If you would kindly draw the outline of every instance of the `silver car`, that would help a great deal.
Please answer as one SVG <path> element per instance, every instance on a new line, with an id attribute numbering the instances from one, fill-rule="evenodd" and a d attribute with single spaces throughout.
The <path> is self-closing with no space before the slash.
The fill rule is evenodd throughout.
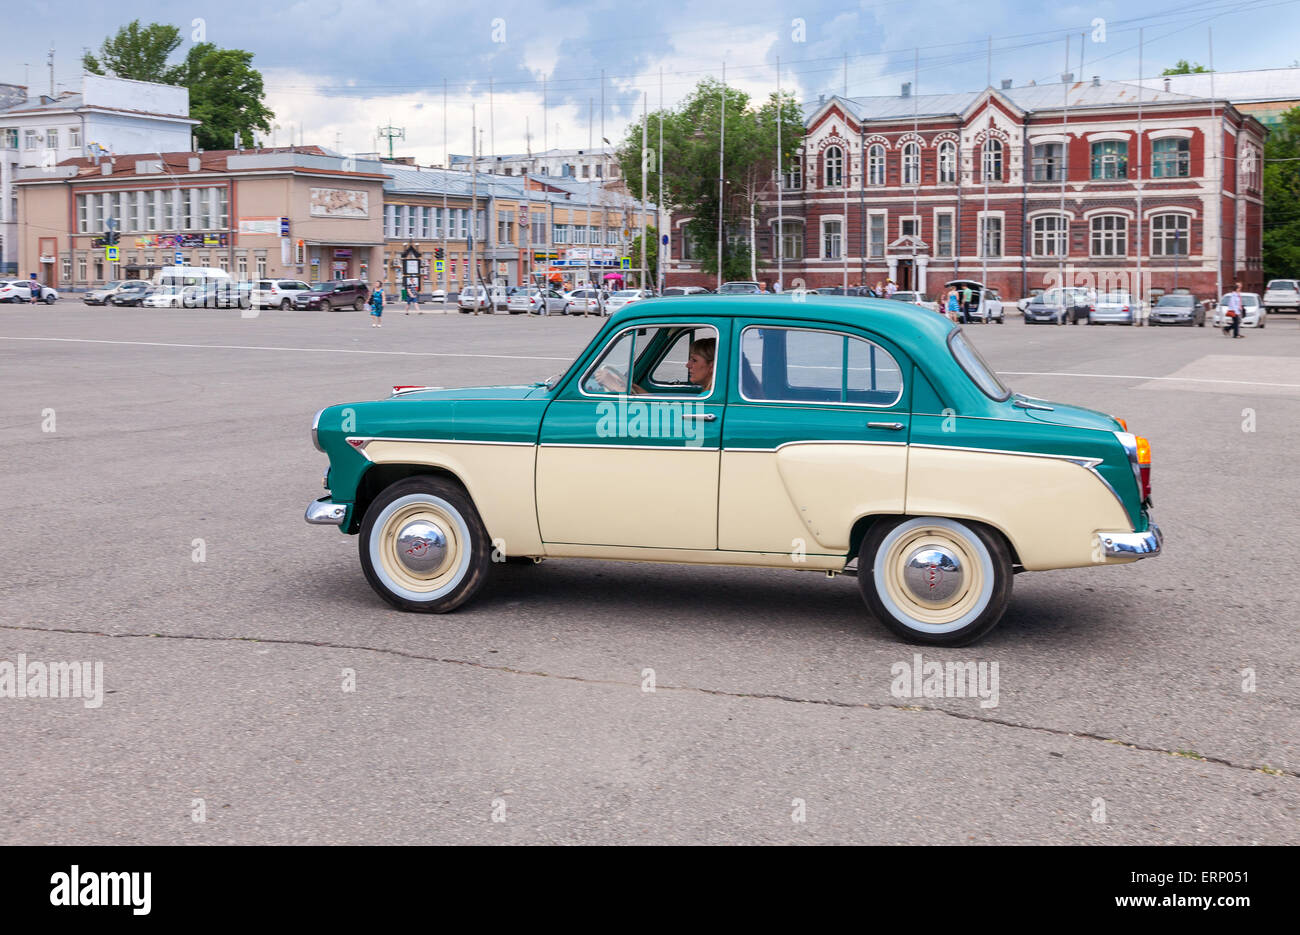
<path id="1" fill-rule="evenodd" d="M 1112 292 L 1098 295 L 1089 312 L 1088 325 L 1116 323 L 1114 324 L 1141 325 L 1141 309 L 1128 292 Z"/>
<path id="2" fill-rule="evenodd" d="M 551 289 L 543 290 L 530 289 L 518 291 L 507 299 L 507 311 L 511 314 L 527 313 L 536 314 L 565 314 L 567 301 L 561 293 Z"/>

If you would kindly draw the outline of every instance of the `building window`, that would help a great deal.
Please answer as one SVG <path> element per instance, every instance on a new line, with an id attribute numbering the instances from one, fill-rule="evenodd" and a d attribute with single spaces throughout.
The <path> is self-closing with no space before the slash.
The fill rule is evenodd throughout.
<path id="1" fill-rule="evenodd" d="M 1002 181 L 1003 175 L 1003 143 L 994 137 L 986 141 L 983 150 L 983 161 L 982 165 L 983 181 Z"/>
<path id="2" fill-rule="evenodd" d="M 802 189 L 802 167 L 800 157 L 796 157 L 792 162 L 788 171 L 783 174 L 783 186 L 785 190 L 798 190 Z"/>
<path id="3" fill-rule="evenodd" d="M 903 178 L 902 185 L 920 185 L 920 145 L 915 142 L 909 142 L 902 148 L 902 172 Z"/>
<path id="4" fill-rule="evenodd" d="M 556 224 L 553 227 L 553 243 L 557 244 L 569 244 L 568 225 Z"/>
<path id="5" fill-rule="evenodd" d="M 468 241 L 470 237 L 470 209 L 459 209 L 458 239 Z"/>
<path id="6" fill-rule="evenodd" d="M 38 140 L 38 135 L 35 128 L 26 128 L 24 131 L 24 150 L 34 150 L 39 147 Z"/>
<path id="7" fill-rule="evenodd" d="M 919 218 L 913 216 L 900 219 L 900 236 L 905 237 L 919 237 Z"/>
<path id="8" fill-rule="evenodd" d="M 83 254 L 78 256 L 78 281 L 83 282 L 87 281 L 88 270 L 87 257 Z"/>
<path id="9" fill-rule="evenodd" d="M 783 257 L 788 260 L 802 260 L 804 256 L 804 227 L 801 222 L 787 220 L 783 222 L 781 238 Z"/>
<path id="10" fill-rule="evenodd" d="M 953 213 L 945 213 L 936 214 L 935 249 L 935 255 L 941 257 L 951 257 L 953 253 L 953 241 L 954 219 Z"/>
<path id="11" fill-rule="evenodd" d="M 229 228 L 228 189 L 223 186 L 214 188 L 214 227 L 224 230 Z"/>
<path id="12" fill-rule="evenodd" d="M 71 280 L 72 264 L 71 256 L 66 255 L 61 256 L 61 264 L 62 284 L 66 284 Z"/>
<path id="13" fill-rule="evenodd" d="M 17 150 L 18 146 L 18 128 L 4 128 L 4 148 Z"/>
<path id="14" fill-rule="evenodd" d="M 824 152 L 824 188 L 841 187 L 843 183 L 843 165 L 844 161 L 843 150 L 838 146 L 830 146 Z"/>
<path id="15" fill-rule="evenodd" d="M 50 128 L 46 130 L 45 139 L 46 149 L 55 150 L 59 149 L 59 132 L 57 128 Z"/>
<path id="16" fill-rule="evenodd" d="M 1164 214 L 1154 216 L 1151 221 L 1151 233 L 1152 239 L 1151 250 L 1152 256 L 1187 256 L 1189 252 L 1190 228 L 1190 217 L 1184 214 Z"/>
<path id="17" fill-rule="evenodd" d="M 73 127 L 69 128 L 69 148 L 79 149 L 81 145 L 80 136 L 80 127 Z"/>
<path id="18" fill-rule="evenodd" d="M 1100 215 L 1092 218 L 1090 224 L 1091 255 L 1095 257 L 1115 257 L 1127 255 L 1127 218 L 1120 215 Z"/>
<path id="19" fill-rule="evenodd" d="M 1032 252 L 1035 257 L 1065 257 L 1067 248 L 1068 220 L 1064 215 L 1049 215 L 1034 218 L 1032 225 Z"/>
<path id="20" fill-rule="evenodd" d="M 1059 181 L 1063 178 L 1064 156 L 1064 145 L 1060 143 L 1043 143 L 1032 146 L 1032 179 L 1037 182 L 1050 181 Z"/>
<path id="21" fill-rule="evenodd" d="M 883 257 L 885 249 L 887 215 L 881 213 L 869 215 L 869 257 Z"/>
<path id="22" fill-rule="evenodd" d="M 260 279 L 267 277 L 267 259 L 264 254 L 260 254 L 255 257 L 256 267 L 256 277 Z"/>
<path id="23" fill-rule="evenodd" d="M 981 257 L 1002 257 L 1002 218 L 995 216 L 983 216 L 980 220 Z"/>
<path id="24" fill-rule="evenodd" d="M 1152 178 L 1188 177 L 1190 173 L 1190 149 L 1189 140 L 1178 138 L 1156 139 L 1152 146 Z"/>
<path id="25" fill-rule="evenodd" d="M 842 222 L 838 220 L 823 219 L 822 224 L 822 259 L 840 259 L 842 255 Z"/>
<path id="26" fill-rule="evenodd" d="M 883 186 L 886 181 L 886 157 L 884 145 L 874 144 L 868 149 L 868 184 L 874 186 Z"/>
<path id="27" fill-rule="evenodd" d="M 1092 144 L 1091 151 L 1091 178 L 1095 180 L 1116 179 L 1123 179 L 1127 177 L 1127 143 L 1123 141 L 1100 141 Z"/>
<path id="28" fill-rule="evenodd" d="M 78 233 L 84 234 L 89 232 L 89 224 L 87 196 L 83 194 L 76 195 L 77 227 Z M 85 277 L 79 277 L 84 281 Z"/>
<path id="29" fill-rule="evenodd" d="M 396 237 L 396 205 L 384 205 L 384 236 L 388 238 Z"/>
<path id="30" fill-rule="evenodd" d="M 957 157 L 956 144 L 950 140 L 941 142 L 938 149 L 938 183 L 955 183 L 957 172 Z"/>
<path id="31" fill-rule="evenodd" d="M 248 263 L 246 254 L 240 254 L 236 257 L 237 279 L 242 280 L 247 279 L 248 273 Z"/>

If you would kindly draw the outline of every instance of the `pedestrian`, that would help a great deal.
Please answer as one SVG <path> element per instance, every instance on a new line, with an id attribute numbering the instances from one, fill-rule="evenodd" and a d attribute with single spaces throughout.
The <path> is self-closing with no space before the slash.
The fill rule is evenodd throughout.
<path id="1" fill-rule="evenodd" d="M 406 301 L 406 313 L 408 316 L 413 309 L 419 312 L 419 299 L 418 292 L 413 289 L 409 282 L 404 289 L 404 297 Z"/>
<path id="2" fill-rule="evenodd" d="M 949 290 L 946 301 L 946 305 L 948 316 L 954 321 L 958 321 L 960 317 L 960 302 L 957 290 L 954 288 Z"/>
<path id="3" fill-rule="evenodd" d="M 36 273 L 31 273 L 29 280 L 29 292 L 31 304 L 37 304 L 41 299 L 43 290 L 41 284 L 38 282 Z"/>
<path id="4" fill-rule="evenodd" d="M 970 324 L 972 320 L 973 305 L 972 300 L 972 291 L 969 284 L 964 284 L 961 289 L 961 306 L 962 312 L 961 319 L 962 323 Z"/>
<path id="5" fill-rule="evenodd" d="M 370 314 L 373 319 L 372 327 L 380 328 L 383 309 L 383 291 L 384 281 L 379 281 L 375 286 L 370 298 L 371 311 Z"/>
<path id="6" fill-rule="evenodd" d="M 891 298 L 897 291 L 897 286 L 892 278 L 888 280 L 885 288 L 886 296 Z"/>
<path id="7" fill-rule="evenodd" d="M 1243 316 L 1243 306 L 1240 293 L 1241 283 L 1234 283 L 1234 290 L 1226 296 L 1226 300 L 1228 324 L 1224 328 L 1224 334 L 1227 335 L 1231 331 L 1233 339 L 1241 337 L 1240 328 Z"/>
<path id="8" fill-rule="evenodd" d="M 778 278 L 773 285 L 773 290 L 775 294 L 781 294 L 783 290 L 782 281 Z"/>

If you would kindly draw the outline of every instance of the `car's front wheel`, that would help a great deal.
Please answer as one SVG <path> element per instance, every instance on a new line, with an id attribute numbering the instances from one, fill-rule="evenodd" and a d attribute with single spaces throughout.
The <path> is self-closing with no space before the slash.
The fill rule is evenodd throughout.
<path id="1" fill-rule="evenodd" d="M 320 306 L 321 311 L 326 312 L 332 312 L 332 303 L 328 300 L 322 300 Z"/>
<path id="2" fill-rule="evenodd" d="M 353 306 L 354 310 L 359 312 L 363 309 L 364 303 L 364 299 L 358 298 L 354 301 Z"/>
<path id="3" fill-rule="evenodd" d="M 918 517 L 893 523 L 879 522 L 864 539 L 858 556 L 858 581 L 862 596 L 872 614 L 893 632 L 908 642 L 956 647 L 973 641 L 992 629 L 1002 617 L 1011 597 L 1013 571 L 1008 548 L 998 534 L 977 524 L 938 517 Z"/>
<path id="4" fill-rule="evenodd" d="M 483 584 L 490 564 L 491 550 L 489 536 L 468 493 L 456 482 L 440 477 L 411 477 L 390 485 L 368 507 L 360 528 L 359 549 L 364 573 L 374 590 L 393 606 L 403 610 L 433 613 L 449 612 L 471 598 Z"/>
<path id="5" fill-rule="evenodd" d="M 44 295 L 44 301 L 47 305 L 51 305 L 55 304 L 56 300 L 55 296 L 51 294 Z"/>

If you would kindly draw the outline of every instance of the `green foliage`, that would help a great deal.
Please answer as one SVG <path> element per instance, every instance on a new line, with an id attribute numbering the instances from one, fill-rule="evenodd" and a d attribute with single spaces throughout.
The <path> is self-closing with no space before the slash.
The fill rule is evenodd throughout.
<path id="1" fill-rule="evenodd" d="M 663 186 L 666 204 L 691 216 L 690 232 L 705 273 L 716 274 L 719 216 L 726 226 L 748 228 L 750 206 L 772 185 L 777 164 L 777 127 L 780 122 L 782 162 L 787 166 L 802 142 L 803 126 L 799 107 L 792 93 L 770 95 L 761 106 L 754 106 L 747 93 L 727 87 L 723 108 L 723 83 L 709 77 L 698 83 L 694 91 L 675 108 L 663 111 Z M 631 124 L 617 154 L 630 192 L 639 196 L 643 171 L 641 123 Z M 749 279 L 749 251 L 743 243 L 729 244 L 724 240 L 723 275 Z M 657 151 L 646 155 L 645 171 L 648 191 L 657 194 L 659 187 Z M 658 148 L 660 111 L 648 116 L 646 146 L 652 150 Z M 725 116 L 725 145 L 721 175 L 724 181 L 719 192 L 719 149 L 724 112 Z"/>
<path id="2" fill-rule="evenodd" d="M 232 149 L 237 130 L 243 146 L 252 146 L 254 129 L 269 132 L 274 114 L 264 105 L 264 88 L 261 73 L 251 66 L 252 52 L 221 48 L 206 42 L 194 44 L 180 64 L 168 65 L 168 58 L 181 46 L 182 38 L 178 27 L 156 23 L 141 27 L 139 20 L 134 20 L 102 42 L 98 56 L 86 52 L 82 64 L 89 72 L 102 75 L 108 73 L 124 78 L 184 86 L 189 90 L 190 115 L 202 122 L 194 130 L 197 147 L 204 149 Z"/>
<path id="3" fill-rule="evenodd" d="M 252 53 L 240 50 L 220 49 L 210 43 L 198 43 L 191 48 L 182 67 L 185 85 L 190 89 L 190 115 L 203 122 L 195 129 L 196 144 L 202 149 L 227 149 L 233 146 L 235 131 L 239 132 L 243 146 L 252 146 L 254 129 L 269 132 L 272 113 L 263 103 L 264 91 L 261 73 L 251 67 Z"/>
<path id="4" fill-rule="evenodd" d="M 1167 68 L 1162 72 L 1162 76 L 1193 74 L 1208 73 L 1212 70 L 1205 67 L 1198 63 L 1192 64 L 1184 59 L 1180 59 L 1174 66 Z"/>
<path id="5" fill-rule="evenodd" d="M 647 280 L 648 284 L 654 284 L 657 271 L 657 262 L 659 246 L 659 237 L 657 229 L 652 225 L 646 225 L 646 258 Z M 640 260 L 641 238 L 639 231 L 632 241 L 629 256 L 633 267 L 639 269 Z"/>
<path id="6" fill-rule="evenodd" d="M 119 29 L 115 35 L 103 40 L 98 57 L 87 51 L 83 56 L 83 66 L 88 72 L 98 75 L 112 74 L 121 78 L 168 84 L 179 84 L 179 66 L 169 66 L 166 61 L 182 42 L 180 31 L 176 26 L 154 23 L 142 28 L 137 18 Z"/>
<path id="7" fill-rule="evenodd" d="M 1265 143 L 1263 174 L 1263 213 L 1265 224 L 1263 235 L 1263 269 L 1265 281 L 1275 278 L 1292 278 L 1300 274 L 1300 106 L 1282 113 L 1279 125 L 1273 128 Z"/>

